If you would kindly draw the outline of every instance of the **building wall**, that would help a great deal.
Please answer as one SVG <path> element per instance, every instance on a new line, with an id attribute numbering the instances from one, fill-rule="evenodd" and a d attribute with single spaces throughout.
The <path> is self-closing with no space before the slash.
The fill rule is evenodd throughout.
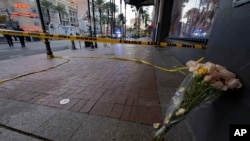
<path id="1" fill-rule="evenodd" d="M 207 46 L 207 50 L 189 49 L 170 48 L 166 50 L 175 55 L 183 64 L 190 59 L 196 59 L 203 56 L 205 57 L 205 61 L 210 61 L 221 65 L 236 73 L 237 77 L 239 77 L 243 85 L 242 89 L 233 91 L 229 91 L 219 99 L 211 105 L 201 108 L 199 108 L 190 113 L 186 121 L 190 124 L 190 128 L 192 131 L 193 140 L 198 141 L 229 141 L 229 128 L 231 124 L 250 124 L 250 62 L 250 48 L 249 46 L 250 42 L 249 38 L 250 34 L 250 16 L 249 11 L 250 7 L 250 3 L 236 8 L 232 8 L 232 0 L 219 0 L 216 17 L 215 18 Z"/>
<path id="2" fill-rule="evenodd" d="M 74 0 L 75 2 L 74 6 L 75 6 L 78 11 L 78 17 L 80 18 L 81 17 L 85 17 L 88 11 L 88 5 L 87 0 Z"/>
<path id="3" fill-rule="evenodd" d="M 190 117 L 190 122 L 192 123 L 194 132 L 197 140 L 209 141 L 211 140 L 218 141 L 225 140 L 229 140 L 229 124 L 250 124 L 250 66 L 249 64 L 250 60 L 249 56 L 250 54 L 250 50 L 249 46 L 250 42 L 249 38 L 250 34 L 250 16 L 249 12 L 250 5 L 249 3 L 245 5 L 235 8 L 232 7 L 232 1 L 226 1 L 220 0 L 218 9 L 218 13 L 212 30 L 207 49 L 205 55 L 206 59 L 217 63 L 222 65 L 226 67 L 230 70 L 236 73 L 244 85 L 242 89 L 238 91 L 232 91 L 230 92 L 213 105 L 205 110 L 200 110 L 193 113 Z M 199 125 L 201 125 L 207 130 L 200 130 Z M 199 117 L 204 117 L 204 119 L 197 122 Z"/>
<path id="4" fill-rule="evenodd" d="M 0 9 L 2 9 L 7 8 L 11 16 L 11 20 L 12 20 L 14 24 L 13 23 L 14 28 L 18 25 L 24 29 L 24 30 L 28 30 L 32 31 L 32 29 L 36 30 L 41 30 L 40 26 L 40 22 L 37 8 L 35 2 L 31 0 L 2 0 L 4 1 L 0 1 Z M 1 14 L 7 14 L 7 12 L 5 13 L 2 12 Z M 20 7 L 20 5 L 26 6 L 24 7 Z M 15 22 L 16 21 L 19 23 L 15 24 Z"/>
<path id="5" fill-rule="evenodd" d="M 41 26 L 38 12 L 36 2 L 35 0 L 3 0 L 1 1 L 0 2 L 0 10 L 1 10 L 7 7 L 10 13 L 10 14 L 23 12 L 32 14 L 37 16 L 31 18 L 26 16 L 13 16 L 12 14 L 11 18 L 13 21 L 17 21 L 20 27 L 36 27 L 41 30 L 40 26 Z M 70 3 L 70 1 L 68 0 L 48 0 L 51 2 L 56 6 L 56 5 L 60 4 L 64 6 L 67 14 L 62 14 L 62 24 L 65 25 L 69 25 L 78 26 L 78 19 L 79 15 L 77 13 L 78 9 L 78 5 L 83 7 L 88 6 L 83 2 L 86 2 L 86 0 L 80 1 L 82 0 L 79 0 L 74 3 Z M 60 23 L 59 18 L 59 14 L 51 9 L 50 10 L 51 23 L 55 25 L 55 26 L 59 24 Z M 21 4 L 28 5 L 28 7 L 26 8 L 19 8 L 15 7 L 15 4 Z M 48 22 L 48 18 L 47 13 L 46 11 L 43 11 L 43 15 L 45 23 Z M 0 12 L 0 14 L 6 14 L 6 12 Z M 30 30 L 27 28 L 23 29 L 26 30 Z M 85 9 L 86 10 L 85 8 L 81 8 L 81 10 Z M 16 25 L 13 26 L 16 27 Z"/>
<path id="6" fill-rule="evenodd" d="M 131 18 L 128 26 L 133 27 L 134 27 L 135 22 L 135 18 Z"/>

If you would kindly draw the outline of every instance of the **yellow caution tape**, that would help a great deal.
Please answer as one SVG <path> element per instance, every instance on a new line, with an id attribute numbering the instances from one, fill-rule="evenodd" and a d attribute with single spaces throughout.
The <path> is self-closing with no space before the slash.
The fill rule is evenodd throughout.
<path id="1" fill-rule="evenodd" d="M 119 60 L 127 61 L 131 61 L 148 65 L 160 70 L 167 72 L 179 72 L 183 74 L 185 74 L 186 73 L 181 70 L 185 70 L 188 68 L 186 67 L 174 67 L 173 69 L 169 69 L 157 66 L 151 63 L 144 60 L 128 58 L 124 57 L 120 57 L 114 56 L 110 57 L 96 56 L 74 56 L 66 58 L 67 57 L 52 55 L 47 55 L 47 58 L 57 58 L 67 60 L 62 63 L 52 67 L 45 69 L 39 70 L 32 72 L 19 75 L 8 79 L 0 80 L 0 84 L 5 82 L 19 78 L 33 74 L 47 71 L 54 68 L 58 67 L 69 62 L 71 60 L 68 58 L 103 58 Z M 198 58 L 197 62 L 200 62 L 205 58 L 203 57 L 199 59 Z"/>
<path id="2" fill-rule="evenodd" d="M 63 35 L 44 33 L 25 32 L 18 31 L 6 30 L 0 30 L 0 34 L 12 35 L 19 36 L 28 36 L 42 38 L 55 39 L 72 40 L 76 40 L 88 42 L 99 42 L 108 43 L 127 44 L 140 45 L 149 46 L 153 46 L 168 47 L 172 47 L 189 48 L 206 49 L 206 47 L 202 45 L 196 44 L 186 44 L 176 43 L 158 42 L 141 41 L 127 40 L 122 40 L 103 38 L 90 37 L 72 36 Z"/>
<path id="3" fill-rule="evenodd" d="M 60 66 L 69 62 L 69 59 L 64 58 L 60 56 L 55 56 L 52 58 L 58 58 L 66 60 L 62 63 L 52 67 L 45 69 L 39 70 L 32 72 L 19 75 L 16 76 L 11 78 L 7 79 L 0 80 L 0 84 L 8 81 L 20 78 L 26 76 L 33 74 L 34 74 L 47 71 Z"/>

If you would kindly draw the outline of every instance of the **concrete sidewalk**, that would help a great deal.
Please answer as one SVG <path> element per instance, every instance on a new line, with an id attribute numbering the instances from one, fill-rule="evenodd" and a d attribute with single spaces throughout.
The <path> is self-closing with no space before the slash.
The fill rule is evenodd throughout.
<path id="1" fill-rule="evenodd" d="M 95 51 L 90 51 L 90 48 L 84 48 L 76 50 L 68 50 L 56 52 L 53 54 L 67 57 L 71 61 L 58 67 L 43 72 L 37 73 L 23 77 L 0 84 L 0 140 L 59 140 L 57 141 L 66 140 L 76 141 L 80 140 L 89 141 L 107 141 L 111 140 L 124 141 L 146 141 L 151 140 L 154 132 L 152 124 L 158 122 L 162 123 L 167 103 L 184 76 L 178 73 L 170 73 L 156 70 L 152 67 L 147 65 L 129 61 L 116 60 L 104 58 L 82 58 L 80 57 L 94 56 L 110 57 L 114 56 L 141 59 L 160 66 L 171 68 L 174 66 L 182 66 L 182 64 L 170 54 L 166 52 L 161 52 L 162 49 L 156 49 L 152 47 L 143 47 L 131 45 L 109 44 L 110 48 L 104 46 L 100 43 Z M 46 59 L 45 53 L 22 58 L 5 60 L 0 62 L 0 80 L 11 78 L 15 76 L 49 68 L 65 62 L 65 59 Z M 187 141 L 191 139 L 184 123 L 181 123 L 174 131 L 178 133 L 179 138 L 170 136 L 168 140 L 183 140 Z M 65 104 L 59 104 L 62 99 L 70 99 L 69 103 Z M 180 137 L 185 135 L 185 139 Z M 78 57 L 80 58 L 70 58 L 71 57 Z"/>

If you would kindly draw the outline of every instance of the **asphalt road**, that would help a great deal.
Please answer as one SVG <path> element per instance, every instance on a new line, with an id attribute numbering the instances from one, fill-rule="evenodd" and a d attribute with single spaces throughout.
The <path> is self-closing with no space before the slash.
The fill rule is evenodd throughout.
<path id="1" fill-rule="evenodd" d="M 0 60 L 3 60 L 15 58 L 32 55 L 37 54 L 46 54 L 46 48 L 44 43 L 42 42 L 26 42 L 26 46 L 25 48 L 21 48 L 21 46 L 20 42 L 16 41 L 18 42 L 14 42 L 14 47 L 10 48 L 7 43 L 0 42 Z M 61 40 L 56 40 L 54 41 L 50 41 L 50 45 L 52 50 L 52 52 L 57 51 L 69 49 L 71 49 L 71 41 Z M 79 42 L 77 41 L 75 43 L 77 48 L 78 46 L 79 48 Z M 84 46 L 84 42 L 81 42 L 81 45 Z"/>

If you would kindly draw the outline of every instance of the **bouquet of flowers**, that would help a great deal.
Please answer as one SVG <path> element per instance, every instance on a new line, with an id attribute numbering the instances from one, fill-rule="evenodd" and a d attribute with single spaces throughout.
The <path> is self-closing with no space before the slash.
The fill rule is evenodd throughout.
<path id="1" fill-rule="evenodd" d="M 160 124 L 154 124 L 154 128 L 158 128 L 154 137 L 154 141 L 161 141 L 166 132 L 172 127 L 176 124 L 183 120 L 188 113 L 193 109 L 198 106 L 205 103 L 211 103 L 220 97 L 223 93 L 229 89 L 237 89 L 242 87 L 241 82 L 237 79 L 235 74 L 229 71 L 224 67 L 210 62 L 204 63 L 205 64 L 190 60 L 186 64 L 190 72 L 182 82 L 175 93 L 171 100 L 170 104 L 167 110 L 163 125 L 160 128 Z"/>

